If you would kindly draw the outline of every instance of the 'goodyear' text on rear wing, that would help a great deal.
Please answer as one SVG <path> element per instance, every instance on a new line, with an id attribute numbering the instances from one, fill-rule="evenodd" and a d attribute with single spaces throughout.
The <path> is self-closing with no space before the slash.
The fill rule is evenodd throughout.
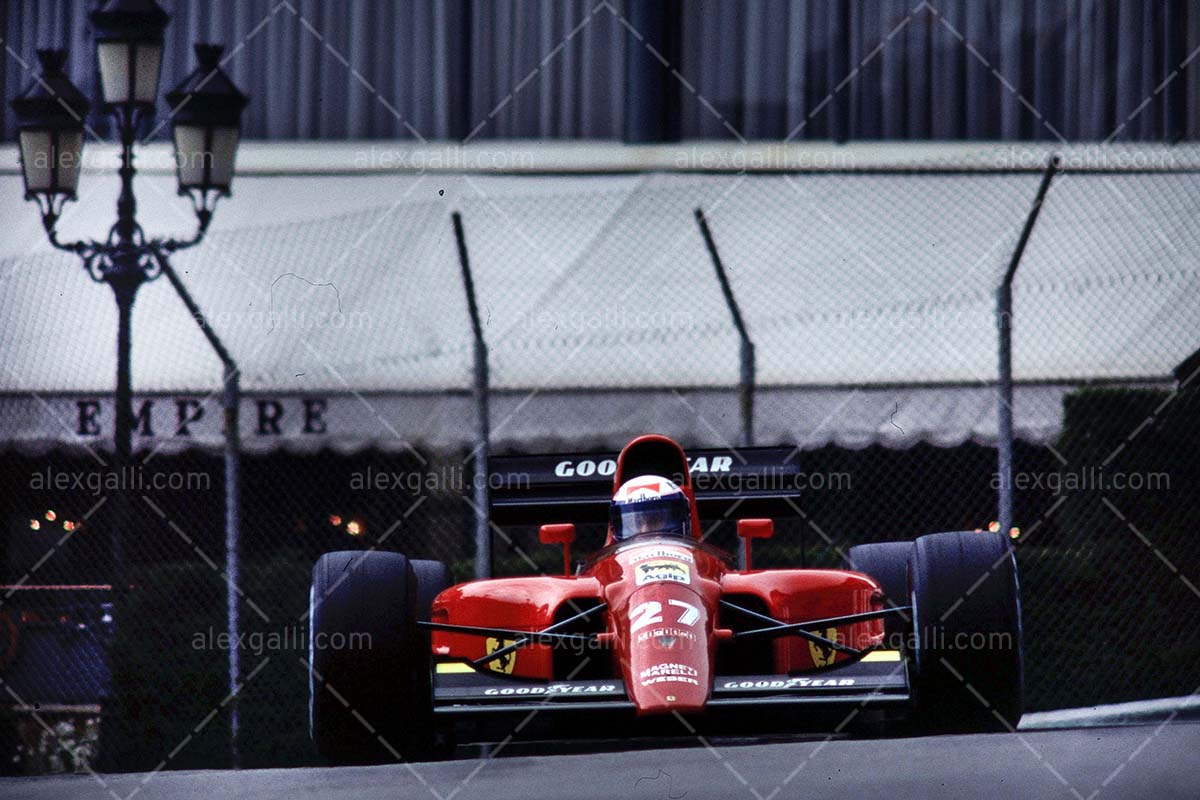
<path id="1" fill-rule="evenodd" d="M 505 456 L 492 458 L 488 464 L 492 519 L 499 524 L 533 524 L 545 522 L 599 522 L 605 520 L 617 464 L 617 454 L 574 454 Z M 801 454 L 793 447 L 749 447 L 689 450 L 688 463 L 701 517 L 711 519 L 730 514 L 736 503 L 737 516 L 792 516 L 797 512 L 789 502 L 798 497 L 805 480 L 799 462 Z M 680 482 L 682 476 L 664 475 Z"/>

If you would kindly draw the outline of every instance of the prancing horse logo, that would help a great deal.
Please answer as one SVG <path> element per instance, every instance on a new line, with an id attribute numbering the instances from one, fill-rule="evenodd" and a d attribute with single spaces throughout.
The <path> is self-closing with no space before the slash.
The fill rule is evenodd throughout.
<path id="1" fill-rule="evenodd" d="M 809 641 L 808 645 L 813 663 L 815 667 L 826 667 L 831 665 L 835 660 L 837 653 L 835 649 L 827 645 Z M 828 628 L 823 634 L 825 638 L 838 643 L 838 633 L 836 628 Z"/>
<path id="2" fill-rule="evenodd" d="M 516 652 L 515 650 L 489 662 L 487 666 L 490 670 L 507 674 L 511 674 L 514 670 L 516 657 Z M 489 655 L 513 643 L 512 641 L 493 638 L 487 638 L 485 643 L 486 653 Z"/>

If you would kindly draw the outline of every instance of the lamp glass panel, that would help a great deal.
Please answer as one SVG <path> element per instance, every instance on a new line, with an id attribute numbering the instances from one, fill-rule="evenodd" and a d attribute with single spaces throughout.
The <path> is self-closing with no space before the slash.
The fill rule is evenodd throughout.
<path id="1" fill-rule="evenodd" d="M 74 194 L 77 188 L 82 165 L 83 131 L 79 130 L 67 130 L 59 133 L 59 151 L 58 155 L 59 165 L 58 186 L 60 191 L 68 192 Z"/>
<path id="2" fill-rule="evenodd" d="M 28 192 L 51 191 L 53 157 L 50 132 L 44 129 L 40 130 L 20 130 L 19 139 L 23 171 Z"/>
<path id="3" fill-rule="evenodd" d="M 135 84 L 135 102 L 154 104 L 156 100 L 163 47 L 159 44 L 140 44 L 136 47 Z"/>
<path id="4" fill-rule="evenodd" d="M 237 128 L 226 128 L 221 127 L 213 129 L 212 146 L 212 156 L 211 185 L 226 189 L 230 186 L 233 176 L 239 133 Z"/>
<path id="5" fill-rule="evenodd" d="M 174 128 L 174 135 L 179 185 L 184 188 L 203 186 L 204 181 L 204 166 L 211 157 L 205 149 L 205 128 L 194 126 L 177 124 Z"/>
<path id="6" fill-rule="evenodd" d="M 57 154 L 58 168 L 57 191 L 74 194 L 77 188 L 80 174 L 82 157 L 83 134 L 82 130 L 66 130 L 58 133 L 58 150 Z"/>
<path id="7" fill-rule="evenodd" d="M 106 103 L 113 104 L 129 102 L 129 92 L 130 56 L 132 48 L 126 42 L 99 42 L 98 47 L 98 56 L 103 98 Z"/>

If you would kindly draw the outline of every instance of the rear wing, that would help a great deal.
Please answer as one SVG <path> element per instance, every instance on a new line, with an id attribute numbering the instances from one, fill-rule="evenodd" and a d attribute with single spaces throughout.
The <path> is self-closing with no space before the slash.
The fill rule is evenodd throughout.
<path id="1" fill-rule="evenodd" d="M 618 454 L 577 454 L 500 456 L 489 459 L 489 479 L 492 520 L 498 524 L 537 524 L 549 522 L 605 522 L 612 494 Z M 796 447 L 748 447 L 688 450 L 689 469 L 701 519 L 711 519 L 734 514 L 741 516 L 795 516 L 794 502 L 803 483 Z M 683 476 L 665 475 L 680 483 Z"/>

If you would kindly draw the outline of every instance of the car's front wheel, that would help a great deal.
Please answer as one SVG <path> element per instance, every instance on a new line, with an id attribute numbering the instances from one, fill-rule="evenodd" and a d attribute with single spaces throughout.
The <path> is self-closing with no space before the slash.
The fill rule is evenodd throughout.
<path id="1" fill-rule="evenodd" d="M 1023 670 L 1021 609 L 1016 565 L 1011 542 L 999 533 L 951 532 L 917 537 L 909 558 L 908 579 L 913 609 L 913 677 L 916 719 L 919 729 L 929 732 L 967 732 L 1012 730 L 1020 720 L 1023 698 Z"/>
<path id="2" fill-rule="evenodd" d="M 348 551 L 327 553 L 315 563 L 310 593 L 309 678 L 311 735 L 319 755 L 332 764 L 373 763 L 424 758 L 433 743 L 432 705 L 429 674 L 429 654 L 416 625 L 418 604 L 417 582 L 412 566 L 403 555 L 387 552 Z"/>

